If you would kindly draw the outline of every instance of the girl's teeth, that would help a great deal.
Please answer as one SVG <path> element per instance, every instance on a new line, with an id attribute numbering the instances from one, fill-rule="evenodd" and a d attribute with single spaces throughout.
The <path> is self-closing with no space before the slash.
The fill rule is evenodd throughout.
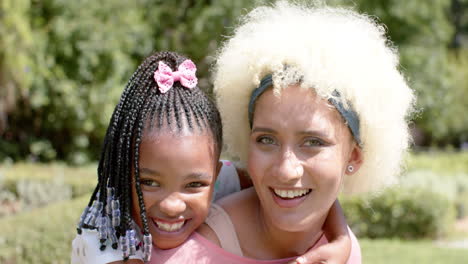
<path id="1" fill-rule="evenodd" d="M 280 196 L 282 198 L 294 198 L 302 196 L 307 194 L 312 190 L 308 189 L 294 190 L 289 190 L 273 189 L 276 195 Z"/>
<path id="2" fill-rule="evenodd" d="M 172 224 L 158 221 L 155 221 L 156 225 L 157 223 L 158 228 L 164 231 L 170 232 L 174 232 L 179 230 L 184 225 L 185 221 L 180 222 Z"/>

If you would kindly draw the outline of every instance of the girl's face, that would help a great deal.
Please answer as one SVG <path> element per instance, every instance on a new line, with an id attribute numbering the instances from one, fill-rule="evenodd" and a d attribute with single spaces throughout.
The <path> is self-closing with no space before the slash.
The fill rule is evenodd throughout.
<path id="1" fill-rule="evenodd" d="M 348 129 L 336 109 L 309 89 L 302 89 L 297 86 L 290 86 L 281 91 L 281 95 L 277 98 L 271 89 L 264 92 L 257 101 L 249 143 L 248 170 L 261 203 L 265 220 L 281 230 L 293 232 L 299 232 L 309 230 L 322 224 L 326 217 L 329 209 L 337 197 L 347 166 L 353 165 L 356 171 L 361 159 L 361 150 L 356 146 Z"/>
<path id="2" fill-rule="evenodd" d="M 182 244 L 204 221 L 207 216 L 210 206 L 213 188 L 217 173 L 217 159 L 212 137 L 207 133 L 201 133 L 185 131 L 175 134 L 168 131 L 163 131 L 144 136 L 141 143 L 139 160 L 140 182 L 147 214 L 149 230 L 152 236 L 154 245 L 160 248 L 165 249 L 176 247 Z M 141 228 L 142 226 L 139 207 L 135 184 L 133 184 L 132 197 L 134 212 L 133 217 Z"/>

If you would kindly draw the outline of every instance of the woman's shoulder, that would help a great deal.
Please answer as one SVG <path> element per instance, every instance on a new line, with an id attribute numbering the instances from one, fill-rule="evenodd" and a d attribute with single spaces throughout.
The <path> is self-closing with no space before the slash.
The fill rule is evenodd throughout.
<path id="1" fill-rule="evenodd" d="M 221 246 L 221 244 L 217 234 L 216 233 L 208 224 L 204 223 L 201 225 L 200 225 L 196 231 L 198 233 L 211 242 L 218 246 Z"/>
<path id="2" fill-rule="evenodd" d="M 253 202 L 252 196 L 256 198 L 254 189 L 247 189 L 242 191 L 232 194 L 212 204 L 209 214 L 204 223 L 197 230 L 198 233 L 213 243 L 230 252 L 238 255 L 242 255 L 242 251 L 239 244 L 238 235 L 237 235 L 243 228 L 239 223 L 249 215 L 250 204 Z"/>
<path id="3" fill-rule="evenodd" d="M 237 218 L 241 217 L 246 217 L 254 211 L 254 208 L 258 201 L 254 188 L 252 187 L 240 191 L 229 195 L 223 198 L 215 203 L 223 208 L 230 217 L 235 224 Z"/>

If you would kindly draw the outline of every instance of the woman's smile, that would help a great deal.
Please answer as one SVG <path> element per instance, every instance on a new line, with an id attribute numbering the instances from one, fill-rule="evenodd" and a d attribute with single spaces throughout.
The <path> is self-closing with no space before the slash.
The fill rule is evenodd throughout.
<path id="1" fill-rule="evenodd" d="M 312 192 L 312 189 L 305 188 L 299 189 L 289 189 L 273 188 L 269 188 L 272 193 L 273 198 L 277 205 L 284 208 L 291 208 L 299 206 L 305 199 L 307 199 Z"/>

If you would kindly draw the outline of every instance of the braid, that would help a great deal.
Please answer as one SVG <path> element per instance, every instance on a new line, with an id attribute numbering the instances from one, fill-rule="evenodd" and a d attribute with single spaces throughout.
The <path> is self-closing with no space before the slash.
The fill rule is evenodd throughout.
<path id="1" fill-rule="evenodd" d="M 178 97 L 179 99 L 179 103 L 183 106 L 178 108 L 182 110 L 179 110 L 183 116 L 188 117 L 187 120 L 188 125 L 190 129 L 193 129 L 194 126 L 193 121 L 191 117 L 192 110 L 189 104 L 186 100 L 186 98 L 184 95 L 185 90 L 183 89 L 179 89 L 181 90 L 177 90 Z"/>
<path id="2" fill-rule="evenodd" d="M 130 78 L 112 115 L 105 137 L 98 167 L 98 183 L 88 204 L 90 210 L 86 209 L 79 226 L 88 223 L 90 228 L 99 227 L 90 215 L 97 211 L 102 218 L 111 218 L 110 228 L 115 228 L 115 235 L 119 237 L 125 260 L 131 253 L 131 247 L 135 244 L 132 240 L 132 212 L 134 204 L 138 203 L 145 241 L 151 240 L 149 231 L 143 194 L 140 183 L 139 165 L 142 137 L 153 130 L 158 130 L 168 127 L 179 133 L 186 127 L 189 131 L 206 132 L 212 134 L 216 153 L 218 158 L 221 151 L 222 143 L 222 128 L 220 114 L 212 101 L 197 87 L 190 89 L 182 86 L 177 80 L 167 92 L 161 93 L 157 84 L 154 79 L 154 74 L 161 60 L 174 71 L 186 58 L 171 52 L 158 52 L 145 59 Z M 138 201 L 132 201 L 132 184 L 133 180 Z M 115 241 L 111 234 L 108 239 Z M 117 248 L 117 241 L 112 246 Z"/>

